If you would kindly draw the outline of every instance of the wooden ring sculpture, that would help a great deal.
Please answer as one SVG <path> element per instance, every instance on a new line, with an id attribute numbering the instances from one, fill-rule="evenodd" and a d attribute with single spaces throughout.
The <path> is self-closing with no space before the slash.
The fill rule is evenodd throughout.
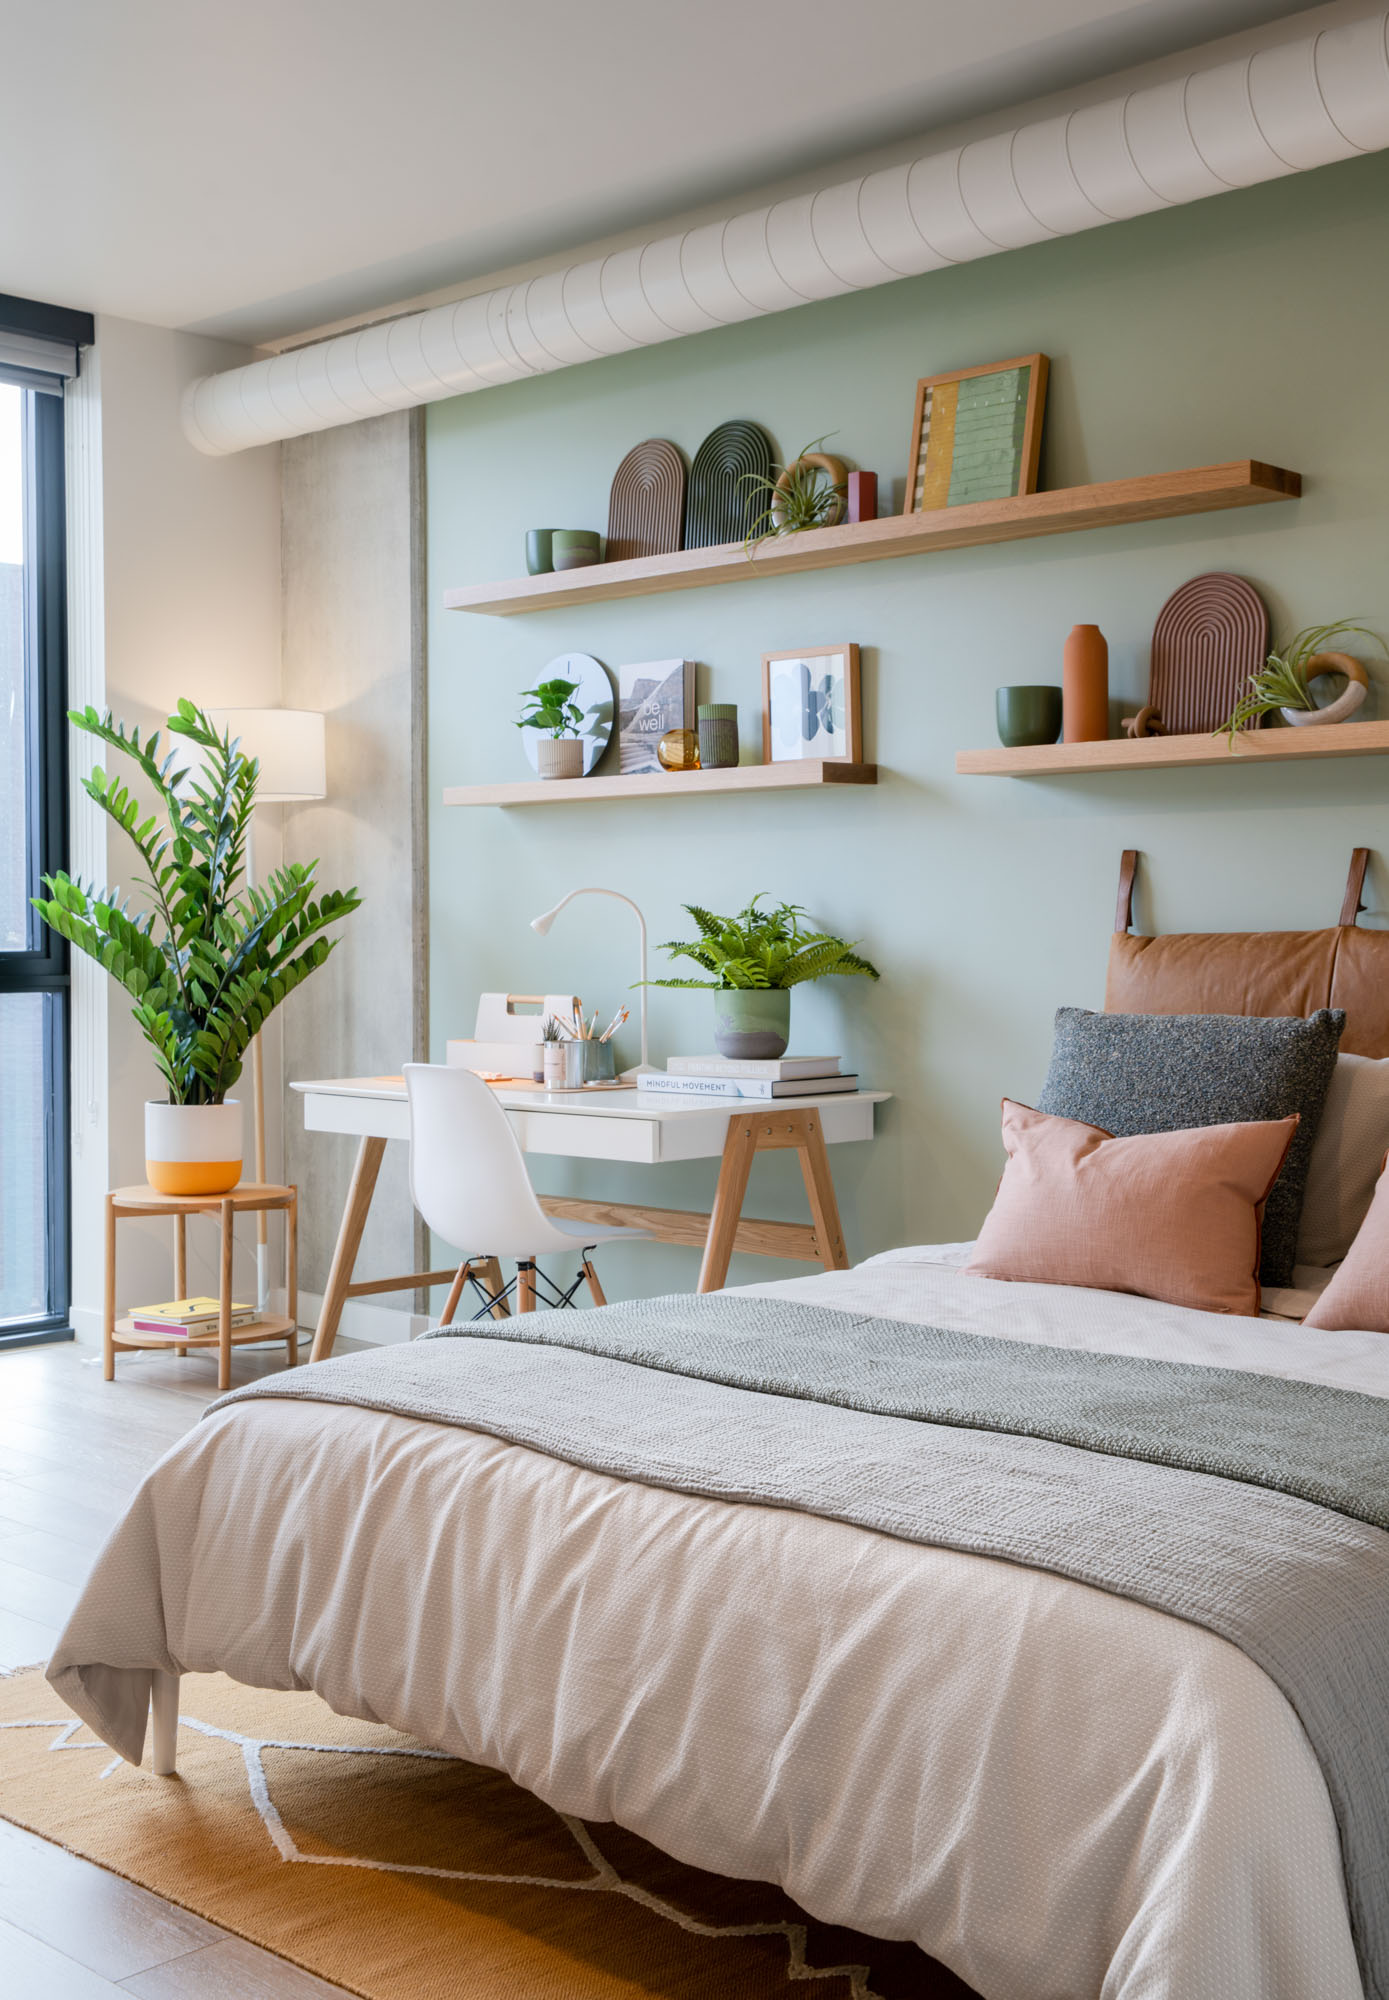
<path id="1" fill-rule="evenodd" d="M 1304 678 L 1309 685 L 1315 679 L 1327 674 L 1342 674 L 1348 682 L 1341 695 L 1325 707 L 1309 710 L 1282 708 L 1280 712 L 1284 721 L 1293 726 L 1323 725 L 1342 722 L 1354 715 L 1366 700 L 1370 684 L 1367 669 L 1356 659 L 1339 651 L 1315 654 L 1306 664 Z"/>
<path id="2" fill-rule="evenodd" d="M 787 500 L 793 482 L 803 467 L 815 467 L 825 472 L 836 490 L 833 513 L 820 526 L 835 526 L 843 519 L 847 492 L 847 470 L 843 461 L 835 456 L 818 452 L 809 452 L 802 455 L 792 464 L 784 468 L 777 480 L 770 510 L 774 525 L 779 531 L 784 526 Z"/>

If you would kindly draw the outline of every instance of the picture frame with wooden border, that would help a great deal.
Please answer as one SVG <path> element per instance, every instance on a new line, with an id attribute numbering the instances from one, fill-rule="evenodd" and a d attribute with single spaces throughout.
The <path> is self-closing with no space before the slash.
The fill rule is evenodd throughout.
<path id="1" fill-rule="evenodd" d="M 1049 364 L 1048 356 L 1036 353 L 947 372 L 918 380 L 909 452 L 904 515 L 1035 493 Z"/>
<path id="2" fill-rule="evenodd" d="M 812 759 L 858 764 L 862 760 L 859 646 L 844 644 L 763 654 L 762 658 L 763 763 L 767 764 Z"/>

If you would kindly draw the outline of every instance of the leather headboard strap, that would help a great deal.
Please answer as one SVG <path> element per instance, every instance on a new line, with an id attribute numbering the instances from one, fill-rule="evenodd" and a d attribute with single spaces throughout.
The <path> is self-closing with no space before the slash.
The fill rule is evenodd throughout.
<path id="1" fill-rule="evenodd" d="M 1379 1058 L 1389 1057 L 1389 930 L 1364 930 L 1354 923 L 1362 904 L 1369 849 L 1354 850 L 1339 926 L 1317 931 L 1196 934 L 1143 937 L 1128 934 L 1137 854 L 1129 849 L 1123 855 L 1105 998 L 1105 1011 L 1156 1014 L 1219 1013 L 1255 1016 L 1305 1016 L 1325 1006 L 1344 1008 L 1347 1018 L 1341 1050 Z"/>
<path id="2" fill-rule="evenodd" d="M 1369 848 L 1357 848 L 1353 850 L 1339 922 L 1341 927 L 1354 926 L 1358 915 L 1364 907 L 1363 892 L 1370 852 Z"/>

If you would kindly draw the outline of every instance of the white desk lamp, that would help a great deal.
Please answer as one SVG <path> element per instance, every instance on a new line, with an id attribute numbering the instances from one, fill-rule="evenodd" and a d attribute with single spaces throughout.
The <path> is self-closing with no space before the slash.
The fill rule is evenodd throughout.
<path id="1" fill-rule="evenodd" d="M 260 769 L 256 795 L 256 806 L 322 800 L 326 795 L 325 723 L 322 713 L 290 709 L 208 709 L 207 716 L 217 730 L 239 740 L 243 753 L 259 760 Z M 251 1042 L 256 1180 L 264 1183 L 267 1174 L 263 1074 L 259 1034 Z M 267 1216 L 263 1210 L 257 1213 L 257 1305 L 262 1312 L 267 1308 L 269 1288 Z M 254 885 L 254 822 L 247 836 L 246 886 Z"/>
<path id="2" fill-rule="evenodd" d="M 621 1073 L 624 1079 L 654 1072 L 648 1058 L 647 1008 L 647 931 L 644 916 L 636 903 L 624 894 L 606 888 L 588 887 L 570 891 L 551 909 L 531 922 L 531 928 L 543 937 L 548 933 L 557 915 L 576 897 L 585 894 L 598 894 L 610 897 L 627 905 L 636 914 L 640 935 L 640 1060 L 637 1066 Z"/>

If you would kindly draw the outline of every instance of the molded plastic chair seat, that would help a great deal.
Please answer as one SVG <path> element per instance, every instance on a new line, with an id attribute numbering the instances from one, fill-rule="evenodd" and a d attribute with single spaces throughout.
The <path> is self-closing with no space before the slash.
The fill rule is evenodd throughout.
<path id="1" fill-rule="evenodd" d="M 484 1294 L 483 1312 L 492 1311 L 518 1288 L 520 1311 L 532 1310 L 537 1284 L 557 1292 L 552 1304 L 569 1305 L 580 1282 L 586 1280 L 597 1304 L 606 1303 L 587 1251 L 602 1242 L 644 1239 L 649 1233 L 640 1229 L 572 1221 L 546 1215 L 533 1189 L 521 1149 L 506 1114 L 487 1085 L 470 1070 L 446 1065 L 404 1065 L 411 1124 L 410 1180 L 412 1200 L 431 1230 L 466 1252 L 445 1311 L 445 1324 L 452 1318 L 465 1282 L 470 1278 Z M 581 1274 L 564 1294 L 534 1267 L 537 1254 L 577 1250 L 581 1253 Z M 516 1260 L 519 1278 L 488 1297 L 473 1266 L 478 1258 Z"/>

